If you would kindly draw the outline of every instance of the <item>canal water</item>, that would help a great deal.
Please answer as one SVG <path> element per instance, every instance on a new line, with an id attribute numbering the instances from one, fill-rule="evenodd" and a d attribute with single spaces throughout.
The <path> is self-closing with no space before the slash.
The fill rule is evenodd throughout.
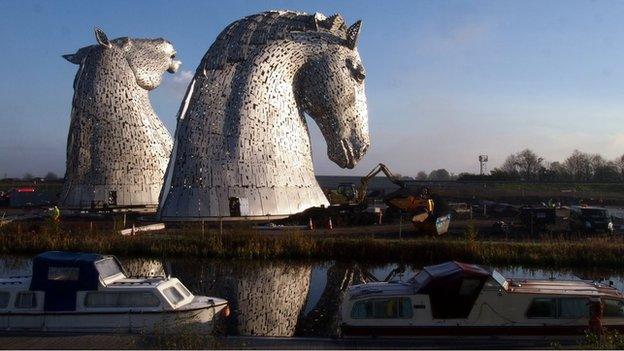
<path id="1" fill-rule="evenodd" d="M 416 274 L 421 266 L 403 265 L 392 263 L 377 265 L 335 262 L 221 260 L 182 259 L 160 260 L 133 258 L 119 258 L 131 276 L 165 275 L 167 272 L 181 280 L 194 294 L 227 298 L 231 305 L 232 315 L 221 323 L 219 331 L 231 335 L 264 336 L 312 336 L 325 337 L 334 335 L 338 319 L 338 311 L 344 289 L 349 285 L 372 279 L 384 280 L 399 267 L 402 272 L 394 275 L 393 280 L 407 280 Z M 495 267 L 507 278 L 553 279 L 611 281 L 619 290 L 624 290 L 624 271 L 594 270 L 565 270 L 531 269 L 520 267 Z M 31 258 L 16 256 L 0 256 L 0 277 L 30 275 L 32 262 Z"/>

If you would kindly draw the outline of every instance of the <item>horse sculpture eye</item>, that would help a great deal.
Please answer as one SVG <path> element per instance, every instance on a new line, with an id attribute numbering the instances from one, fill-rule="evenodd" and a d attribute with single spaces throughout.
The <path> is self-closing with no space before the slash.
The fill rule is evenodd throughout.
<path id="1" fill-rule="evenodd" d="M 362 66 L 355 63 L 351 59 L 347 59 L 346 61 L 346 65 L 347 67 L 350 71 L 352 75 L 357 81 L 361 83 L 365 78 L 365 74 Z"/>
<path id="2" fill-rule="evenodd" d="M 357 71 L 355 74 L 356 81 L 363 82 L 365 78 L 365 73 L 361 71 Z"/>

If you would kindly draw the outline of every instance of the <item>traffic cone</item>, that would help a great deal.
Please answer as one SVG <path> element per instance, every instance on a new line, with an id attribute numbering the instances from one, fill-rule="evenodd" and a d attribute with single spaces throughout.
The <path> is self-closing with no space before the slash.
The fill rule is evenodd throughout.
<path id="1" fill-rule="evenodd" d="M 311 218 L 309 218 L 309 226 L 308 224 L 309 230 L 314 230 L 314 226 L 313 222 Z"/>

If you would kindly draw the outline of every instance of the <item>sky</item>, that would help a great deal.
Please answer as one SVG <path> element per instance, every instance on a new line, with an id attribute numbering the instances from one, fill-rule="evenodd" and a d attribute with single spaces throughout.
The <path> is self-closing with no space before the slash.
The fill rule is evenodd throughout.
<path id="1" fill-rule="evenodd" d="M 576 149 L 614 158 L 624 153 L 624 48 L 624 1 L 503 1 L 423 1 L 144 1 L 30 1 L 0 0 L 0 45 L 3 58 L 0 67 L 0 176 L 43 175 L 51 170 L 62 176 L 65 168 L 65 151 L 73 91 L 72 83 L 78 67 L 60 57 L 94 43 L 93 26 L 99 26 L 112 38 L 127 36 L 139 38 L 163 37 L 172 42 L 183 65 L 176 75 L 166 74 L 162 86 L 149 93 L 154 109 L 173 135 L 176 114 L 188 83 L 201 58 L 223 28 L 239 18 L 265 10 L 286 9 L 310 13 L 341 14 L 349 25 L 361 18 L 363 22 L 358 49 L 367 73 L 366 79 L 371 147 L 354 170 L 341 169 L 327 158 L 325 142 L 316 125 L 309 119 L 316 174 L 363 175 L 381 161 L 401 175 L 415 176 L 418 171 L 445 168 L 452 172 L 479 172 L 478 155 L 489 154 L 489 168 L 497 167 L 512 153 L 529 147 L 549 161 L 562 160 Z"/>

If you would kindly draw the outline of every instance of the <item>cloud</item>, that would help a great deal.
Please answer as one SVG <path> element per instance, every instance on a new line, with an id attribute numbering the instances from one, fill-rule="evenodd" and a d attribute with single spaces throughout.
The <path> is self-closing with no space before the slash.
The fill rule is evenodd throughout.
<path id="1" fill-rule="evenodd" d="M 173 75 L 166 74 L 164 79 L 162 85 L 152 93 L 155 96 L 165 96 L 166 99 L 170 100 L 181 101 L 191 80 L 192 80 L 194 76 L 194 72 L 190 70 L 183 70 Z"/>
<path id="2" fill-rule="evenodd" d="M 447 53 L 450 51 L 463 50 L 481 45 L 491 38 L 492 33 L 490 24 L 480 22 L 471 22 L 458 25 L 448 29 L 431 34 L 422 41 L 425 49 L 438 53 Z"/>
<path id="3" fill-rule="evenodd" d="M 194 75 L 192 71 L 188 70 L 184 70 L 176 74 L 175 74 L 172 80 L 172 81 L 176 83 L 185 85 L 186 86 L 190 82 Z"/>

